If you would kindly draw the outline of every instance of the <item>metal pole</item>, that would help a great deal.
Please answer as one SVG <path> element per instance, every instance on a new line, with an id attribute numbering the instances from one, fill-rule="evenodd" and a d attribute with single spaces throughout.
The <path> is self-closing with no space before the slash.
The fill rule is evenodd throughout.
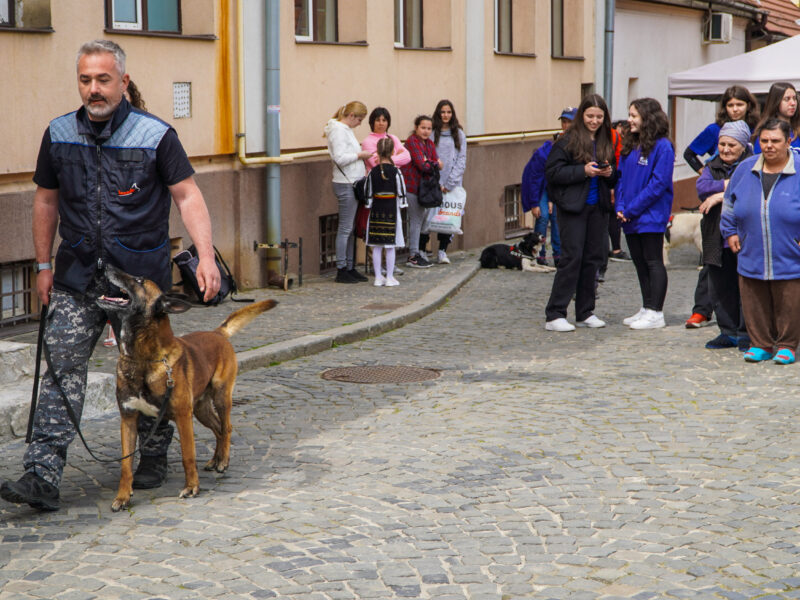
<path id="1" fill-rule="evenodd" d="M 615 2 L 615 0 L 605 0 L 605 26 L 604 49 L 604 79 L 603 83 L 604 89 L 604 98 L 609 109 L 612 114 L 613 86 L 613 65 L 614 43 Z"/>
<path id="2" fill-rule="evenodd" d="M 266 0 L 265 63 L 265 80 L 266 84 L 265 95 L 266 102 L 265 121 L 265 147 L 267 157 L 280 157 L 280 0 Z M 268 244 L 279 244 L 281 240 L 281 206 L 280 163 L 268 163 L 266 167 L 265 197 L 266 240 Z M 280 249 L 267 249 L 266 257 L 268 285 L 284 286 L 284 281 L 280 273 Z M 286 247 L 283 252 L 289 252 Z"/>

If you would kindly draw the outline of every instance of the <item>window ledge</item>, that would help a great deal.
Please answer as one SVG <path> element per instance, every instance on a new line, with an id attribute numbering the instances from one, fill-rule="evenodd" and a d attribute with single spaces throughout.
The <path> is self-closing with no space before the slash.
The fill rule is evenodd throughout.
<path id="1" fill-rule="evenodd" d="M 295 39 L 295 43 L 299 45 L 321 45 L 344 46 L 358 46 L 365 47 L 369 44 L 365 41 L 341 42 L 337 41 L 335 42 L 327 41 L 305 40 L 301 40 Z"/>
<path id="2" fill-rule="evenodd" d="M 54 33 L 55 31 L 52 27 L 34 28 L 18 27 L 0 26 L 0 33 Z"/>
<path id="3" fill-rule="evenodd" d="M 108 34 L 127 35 L 134 36 L 147 37 L 168 38 L 194 40 L 211 41 L 219 40 L 217 36 L 213 34 L 195 34 L 187 35 L 178 33 L 145 31 L 133 30 L 123 30 L 119 29 L 105 28 L 104 32 Z"/>
<path id="4" fill-rule="evenodd" d="M 535 58 L 538 56 L 534 53 L 507 52 L 502 51 L 494 50 L 494 54 L 500 56 L 520 57 L 527 58 Z"/>
<path id="5" fill-rule="evenodd" d="M 408 47 L 395 45 L 394 50 L 415 51 L 431 51 L 448 52 L 452 51 L 452 47 L 448 46 L 442 47 Z"/>
<path id="6" fill-rule="evenodd" d="M 555 60 L 581 61 L 585 61 L 585 57 L 581 56 L 562 56 L 552 55 L 551 58 Z"/>

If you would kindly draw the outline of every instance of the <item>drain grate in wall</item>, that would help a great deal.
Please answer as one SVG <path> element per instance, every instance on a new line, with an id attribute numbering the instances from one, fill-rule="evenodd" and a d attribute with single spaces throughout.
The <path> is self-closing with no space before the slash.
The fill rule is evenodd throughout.
<path id="1" fill-rule="evenodd" d="M 375 366 L 343 367 L 330 369 L 320 374 L 323 379 L 343 382 L 358 383 L 408 383 L 425 381 L 435 379 L 440 376 L 440 371 L 436 369 L 402 366 L 373 365 Z"/>

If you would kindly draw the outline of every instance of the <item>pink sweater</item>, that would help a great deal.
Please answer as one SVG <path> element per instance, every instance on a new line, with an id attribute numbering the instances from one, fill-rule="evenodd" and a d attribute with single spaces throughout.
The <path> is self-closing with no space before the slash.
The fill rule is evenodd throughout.
<path id="1" fill-rule="evenodd" d="M 379 140 L 388 135 L 394 142 L 395 153 L 392 157 L 395 166 L 399 167 L 407 164 L 411 161 L 411 157 L 407 149 L 403 146 L 398 138 L 391 134 L 382 134 L 371 132 L 363 141 L 361 145 L 363 150 L 375 153 L 377 148 L 377 144 Z M 372 156 L 364 160 L 368 172 L 379 163 L 376 156 Z"/>

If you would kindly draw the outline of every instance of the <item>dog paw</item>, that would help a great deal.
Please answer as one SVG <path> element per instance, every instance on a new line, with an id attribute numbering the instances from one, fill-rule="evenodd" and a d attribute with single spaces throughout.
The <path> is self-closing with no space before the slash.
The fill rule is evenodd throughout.
<path id="1" fill-rule="evenodd" d="M 215 471 L 219 473 L 224 473 L 229 465 L 229 461 L 223 461 L 213 458 L 208 461 L 204 467 L 204 470 L 209 471 Z"/>
<path id="2" fill-rule="evenodd" d="M 199 484 L 191 487 L 187 486 L 180 493 L 178 497 L 182 499 L 185 498 L 194 497 L 198 495 L 199 491 Z"/>
<path id="3" fill-rule="evenodd" d="M 114 512 L 118 512 L 123 509 L 130 507 L 130 497 L 124 498 L 117 497 L 114 501 L 111 506 L 111 510 Z"/>

